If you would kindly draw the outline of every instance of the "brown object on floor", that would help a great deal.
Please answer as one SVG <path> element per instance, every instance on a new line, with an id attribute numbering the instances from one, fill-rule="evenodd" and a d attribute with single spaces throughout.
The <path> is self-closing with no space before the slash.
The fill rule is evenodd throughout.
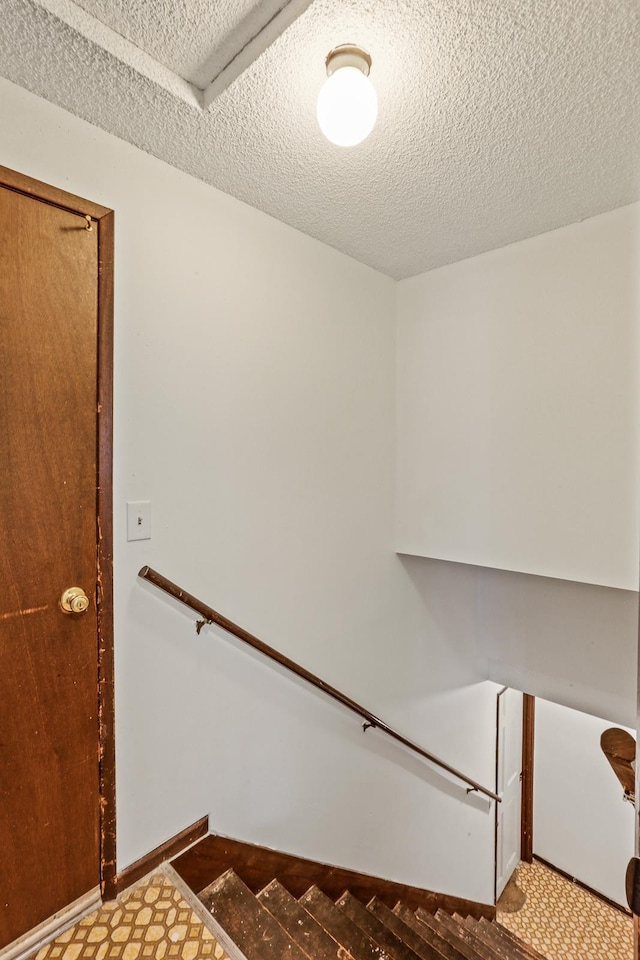
<path id="1" fill-rule="evenodd" d="M 602 733 L 600 741 L 601 748 L 622 786 L 625 797 L 633 803 L 635 799 L 635 772 L 633 764 L 636 757 L 636 740 L 626 731 L 619 728 L 609 728 Z"/>
<path id="2" fill-rule="evenodd" d="M 625 883 L 627 901 L 630 909 L 636 916 L 640 916 L 640 859 L 633 857 L 629 862 L 626 872 Z"/>
<path id="3" fill-rule="evenodd" d="M 524 906 L 526 899 L 524 892 L 517 886 L 517 874 L 514 873 L 507 884 L 497 903 L 497 911 L 501 913 L 513 913 L 519 911 Z"/>

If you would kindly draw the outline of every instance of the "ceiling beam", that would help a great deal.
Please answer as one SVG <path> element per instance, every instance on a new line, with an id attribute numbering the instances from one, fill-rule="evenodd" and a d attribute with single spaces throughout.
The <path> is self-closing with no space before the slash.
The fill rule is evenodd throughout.
<path id="1" fill-rule="evenodd" d="M 251 19 L 242 25 L 243 31 L 254 19 L 256 32 L 234 55 L 203 92 L 203 104 L 204 110 L 245 71 L 275 41 L 307 10 L 314 0 L 287 0 L 267 23 L 261 23 L 258 9 L 252 10 Z"/>

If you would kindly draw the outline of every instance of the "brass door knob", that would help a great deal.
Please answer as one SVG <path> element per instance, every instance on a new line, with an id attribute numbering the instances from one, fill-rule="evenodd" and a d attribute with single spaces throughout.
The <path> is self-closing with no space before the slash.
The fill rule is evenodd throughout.
<path id="1" fill-rule="evenodd" d="M 63 594 L 60 601 L 61 608 L 66 613 L 80 614 L 86 611 L 89 606 L 89 599 L 82 588 L 75 586 L 67 589 Z"/>

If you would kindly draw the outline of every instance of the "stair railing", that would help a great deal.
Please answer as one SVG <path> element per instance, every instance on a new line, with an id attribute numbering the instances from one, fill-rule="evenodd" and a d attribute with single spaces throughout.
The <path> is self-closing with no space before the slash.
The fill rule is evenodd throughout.
<path id="1" fill-rule="evenodd" d="M 198 634 L 204 625 L 215 624 L 318 689 L 360 717 L 363 721 L 362 726 L 364 731 L 370 728 L 377 728 L 418 755 L 449 773 L 467 785 L 467 794 L 478 792 L 497 802 L 501 802 L 500 796 L 477 782 L 398 732 L 378 717 L 337 689 L 219 613 L 203 602 L 148 566 L 143 566 L 137 576 L 147 581 L 200 614 L 203 619 L 196 622 L 196 627 Z"/>

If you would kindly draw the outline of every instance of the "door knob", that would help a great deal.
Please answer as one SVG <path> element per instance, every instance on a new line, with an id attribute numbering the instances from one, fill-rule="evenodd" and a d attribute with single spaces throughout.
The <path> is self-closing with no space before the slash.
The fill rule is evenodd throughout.
<path id="1" fill-rule="evenodd" d="M 61 597 L 60 604 L 63 612 L 67 613 L 80 614 L 86 611 L 89 606 L 89 599 L 82 588 L 76 586 L 66 589 Z"/>

